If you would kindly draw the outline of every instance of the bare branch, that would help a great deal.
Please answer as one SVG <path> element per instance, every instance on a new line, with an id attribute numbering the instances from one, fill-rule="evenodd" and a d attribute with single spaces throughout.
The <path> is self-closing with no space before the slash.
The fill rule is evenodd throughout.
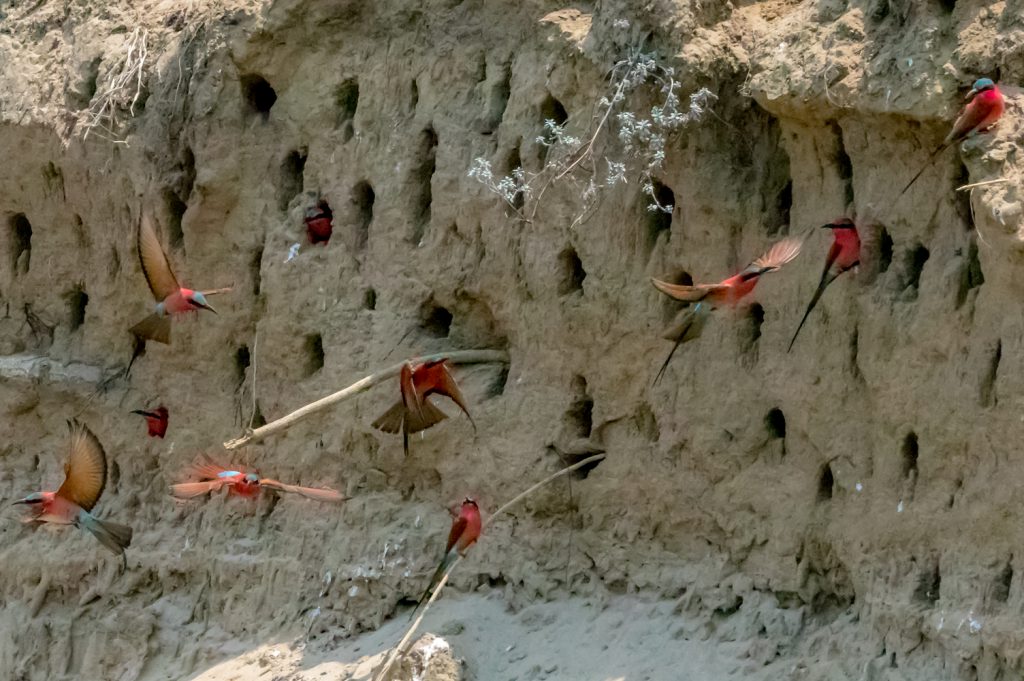
<path id="1" fill-rule="evenodd" d="M 238 438 L 224 443 L 224 449 L 233 450 L 262 440 L 269 436 L 287 429 L 296 423 L 328 407 L 361 393 L 382 382 L 399 374 L 404 362 L 365 377 L 344 389 L 310 403 L 283 417 L 265 425 Z M 447 359 L 453 364 L 495 363 L 509 363 L 508 352 L 501 350 L 467 350 L 434 354 L 422 357 L 417 360 L 423 362 Z"/>

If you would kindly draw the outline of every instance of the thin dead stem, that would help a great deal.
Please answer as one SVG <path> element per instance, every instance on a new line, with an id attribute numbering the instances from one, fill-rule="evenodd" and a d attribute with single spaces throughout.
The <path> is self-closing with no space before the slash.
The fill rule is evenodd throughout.
<path id="1" fill-rule="evenodd" d="M 404 655 L 410 640 L 420 625 L 431 605 L 435 602 L 449 578 L 462 559 L 460 554 L 442 576 L 429 600 L 425 604 L 417 618 L 408 629 L 398 645 L 393 648 L 377 673 L 373 676 L 373 681 L 384 681 L 386 675 L 398 658 Z M 606 458 L 605 452 L 587 458 L 560 470 L 532 486 L 497 509 L 482 525 L 481 534 L 502 515 L 507 513 L 509 509 L 544 486 L 564 475 L 590 464 L 598 462 Z"/>
<path id="2" fill-rule="evenodd" d="M 137 26 L 127 39 L 125 45 L 125 54 L 118 67 L 111 70 L 111 79 L 107 86 L 94 100 L 88 111 L 88 119 L 84 127 L 83 139 L 94 133 L 100 137 L 116 143 L 125 143 L 124 139 L 118 139 L 114 131 L 118 126 L 117 117 L 120 110 L 127 108 L 128 118 L 134 117 L 135 113 L 134 109 L 142 92 L 148 53 L 147 48 L 148 30 Z"/>
<path id="3" fill-rule="evenodd" d="M 1005 178 L 999 178 L 991 180 L 983 181 L 964 185 L 956 188 L 956 191 L 965 191 L 980 187 L 1009 182 L 1009 179 Z"/>
<path id="4" fill-rule="evenodd" d="M 269 436 L 287 429 L 296 423 L 328 407 L 361 393 L 399 373 L 404 361 L 387 369 L 376 372 L 339 391 L 308 404 L 285 416 L 250 432 L 236 439 L 224 443 L 224 449 L 232 450 L 260 441 Z M 468 350 L 434 354 L 422 357 L 417 361 L 426 362 L 447 359 L 453 364 L 467 364 L 496 362 L 508 363 L 509 359 L 508 352 L 501 350 Z"/>

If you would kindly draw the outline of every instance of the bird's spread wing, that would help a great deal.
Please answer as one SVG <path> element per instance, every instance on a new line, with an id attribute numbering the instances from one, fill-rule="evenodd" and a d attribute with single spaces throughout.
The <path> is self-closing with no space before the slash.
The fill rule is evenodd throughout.
<path id="1" fill-rule="evenodd" d="M 65 466 L 66 478 L 56 494 L 76 504 L 89 512 L 95 505 L 102 493 L 105 485 L 107 469 L 105 454 L 100 442 L 88 428 L 77 422 L 73 421 L 69 423 L 71 431 L 69 456 Z"/>
<path id="2" fill-rule="evenodd" d="M 225 468 L 213 460 L 208 454 L 204 454 L 199 460 L 190 467 L 189 472 L 190 475 L 201 480 L 215 480 L 222 479 L 221 474 L 227 472 L 232 472 L 237 469 L 229 469 Z"/>
<path id="3" fill-rule="evenodd" d="M 710 284 L 693 285 L 673 284 L 654 278 L 651 279 L 653 286 L 663 293 L 675 299 L 688 302 L 696 302 L 717 291 L 729 288 L 720 284 Z"/>
<path id="4" fill-rule="evenodd" d="M 447 363 L 447 359 L 440 363 L 438 380 L 435 387 L 436 391 L 449 397 L 456 403 L 469 419 L 475 431 L 476 428 L 475 423 L 468 410 L 465 400 L 457 383 Z"/>
<path id="5" fill-rule="evenodd" d="M 199 482 L 183 483 L 171 485 L 171 491 L 173 496 L 182 499 L 190 499 L 207 493 L 213 491 L 217 491 L 225 485 L 232 484 L 230 480 L 216 479 Z"/>
<path id="6" fill-rule="evenodd" d="M 795 237 L 789 237 L 776 243 L 765 253 L 748 266 L 748 270 L 756 269 L 762 272 L 772 271 L 780 268 L 794 259 L 799 255 L 802 247 L 802 240 Z"/>
<path id="7" fill-rule="evenodd" d="M 263 478 L 260 482 L 261 487 L 268 488 L 283 492 L 296 493 L 308 498 L 320 501 L 333 502 L 339 502 L 347 499 L 341 493 L 335 490 L 327 488 L 315 488 L 305 487 L 287 484 L 271 479 Z"/>
<path id="8" fill-rule="evenodd" d="M 425 399 L 419 414 L 406 411 L 405 416 L 407 420 L 407 425 L 406 432 L 412 434 L 427 429 L 447 418 L 447 415 L 428 399 Z"/>
<path id="9" fill-rule="evenodd" d="M 138 233 L 138 251 L 142 268 L 148 284 L 157 302 L 162 301 L 181 288 L 177 281 L 155 231 L 152 221 L 148 214 L 144 211 L 141 218 Z"/>
<path id="10" fill-rule="evenodd" d="M 228 287 L 224 287 L 211 290 L 205 290 L 200 292 L 205 296 L 210 296 L 222 294 L 229 293 L 233 291 L 233 285 Z"/>
<path id="11" fill-rule="evenodd" d="M 455 545 L 465 530 L 468 523 L 466 519 L 461 516 L 454 521 L 449 534 L 445 554 L 447 555 Z"/>
<path id="12" fill-rule="evenodd" d="M 407 410 L 403 401 L 399 400 L 372 423 L 372 427 L 387 433 L 398 433 L 401 429 L 404 416 Z"/>

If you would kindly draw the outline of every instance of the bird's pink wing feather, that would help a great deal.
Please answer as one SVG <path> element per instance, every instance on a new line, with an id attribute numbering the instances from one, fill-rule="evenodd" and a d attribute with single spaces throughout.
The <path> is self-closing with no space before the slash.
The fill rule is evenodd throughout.
<path id="1" fill-rule="evenodd" d="M 328 488 L 313 488 L 287 484 L 271 479 L 264 478 L 260 480 L 261 487 L 273 489 L 279 491 L 291 493 L 296 493 L 304 497 L 320 501 L 331 502 L 339 502 L 348 499 L 338 491 Z"/>
<path id="2" fill-rule="evenodd" d="M 798 256 L 802 247 L 802 240 L 796 237 L 789 237 L 776 243 L 765 253 L 750 264 L 749 268 L 756 268 L 764 270 L 772 270 L 777 269 L 790 262 Z"/>
<path id="3" fill-rule="evenodd" d="M 663 293 L 675 299 L 687 302 L 696 302 L 702 300 L 709 295 L 718 291 L 724 290 L 729 287 L 718 284 L 709 285 L 707 284 L 693 285 L 673 284 L 654 278 L 650 279 L 654 287 Z"/>
<path id="4" fill-rule="evenodd" d="M 182 499 L 190 499 L 207 493 L 213 491 L 217 491 L 225 485 L 232 484 L 231 481 L 227 481 L 222 479 L 216 479 L 198 482 L 182 483 L 171 485 L 171 491 L 173 496 Z"/>

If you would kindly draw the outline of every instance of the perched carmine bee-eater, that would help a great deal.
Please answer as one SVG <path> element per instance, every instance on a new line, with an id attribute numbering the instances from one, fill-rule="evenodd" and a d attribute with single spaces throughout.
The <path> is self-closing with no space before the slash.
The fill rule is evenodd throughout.
<path id="1" fill-rule="evenodd" d="M 155 437 L 164 438 L 168 426 L 169 416 L 169 411 L 165 406 L 161 405 L 155 409 L 150 411 L 142 410 L 134 410 L 130 413 L 142 415 L 146 420 L 149 437 Z"/>
<path id="2" fill-rule="evenodd" d="M 931 153 L 927 162 L 913 177 L 902 190 L 897 198 L 904 194 L 930 165 L 936 156 L 952 144 L 986 131 L 993 127 L 1004 111 L 1004 97 L 993 81 L 987 77 L 976 80 L 966 98 L 968 102 L 954 123 L 953 128 L 942 143 Z"/>
<path id="3" fill-rule="evenodd" d="M 799 238 L 789 237 L 778 242 L 765 253 L 738 273 L 717 284 L 699 284 L 695 285 L 673 284 L 653 278 L 652 283 L 659 291 L 677 300 L 697 304 L 685 315 L 680 323 L 670 328 L 664 336 L 676 342 L 655 378 L 655 383 L 660 379 L 679 345 L 699 336 L 712 309 L 722 306 L 735 306 L 754 290 L 761 275 L 778 270 L 799 255 L 802 244 Z"/>
<path id="4" fill-rule="evenodd" d="M 388 433 L 402 432 L 405 455 L 409 454 L 408 435 L 430 428 L 448 416 L 427 398 L 432 394 L 437 393 L 447 396 L 456 403 L 469 419 L 475 431 L 475 423 L 467 408 L 465 400 L 449 368 L 447 358 L 418 364 L 414 366 L 409 362 L 404 363 L 400 372 L 400 400 L 372 423 L 373 427 Z"/>
<path id="5" fill-rule="evenodd" d="M 320 199 L 315 206 L 306 207 L 304 220 L 307 230 L 307 235 L 311 244 L 326 243 L 329 241 L 332 235 L 333 227 L 332 222 L 333 218 L 333 214 L 328 204 L 324 201 Z"/>
<path id="6" fill-rule="evenodd" d="M 29 512 L 25 522 L 53 523 L 81 527 L 93 534 L 105 547 L 117 554 L 122 555 L 131 542 L 133 531 L 131 527 L 96 518 L 91 512 L 103 492 L 106 480 L 107 466 L 105 453 L 99 441 L 87 427 L 75 421 L 70 421 L 70 449 L 68 459 L 64 467 L 66 479 L 56 492 L 48 491 L 34 493 L 16 502 L 28 506 Z"/>
<path id="7" fill-rule="evenodd" d="M 458 555 L 464 556 L 466 552 L 478 539 L 481 531 L 482 521 L 479 508 L 475 500 L 467 496 L 462 503 L 459 514 L 453 521 L 448 538 L 444 557 L 431 579 L 426 590 L 410 615 L 410 619 L 414 616 L 418 609 L 430 596 L 442 576 Z"/>
<path id="8" fill-rule="evenodd" d="M 195 291 L 180 286 L 171 268 L 147 213 L 143 212 L 138 231 L 137 247 L 143 272 L 150 288 L 157 301 L 154 313 L 144 319 L 129 330 L 140 338 L 170 344 L 171 318 L 182 313 L 204 309 L 216 313 L 206 300 L 206 296 L 227 292 L 231 288 L 225 288 L 208 291 Z"/>
<path id="9" fill-rule="evenodd" d="M 843 273 L 859 265 L 860 259 L 861 244 L 857 229 L 853 221 L 848 218 L 843 217 L 821 227 L 825 229 L 832 229 L 833 242 L 828 252 L 818 286 L 789 344 L 787 352 L 791 350 L 802 327 L 813 309 L 830 283 Z"/>
<path id="10" fill-rule="evenodd" d="M 281 492 L 296 493 L 308 498 L 320 501 L 337 502 L 347 500 L 344 496 L 335 490 L 327 488 L 313 488 L 287 484 L 271 479 L 262 477 L 257 473 L 226 469 L 213 462 L 207 460 L 192 467 L 192 473 L 199 481 L 171 485 L 171 491 L 174 496 L 181 499 L 189 499 L 227 487 L 229 495 L 235 495 L 250 499 L 258 496 L 263 488 Z"/>

